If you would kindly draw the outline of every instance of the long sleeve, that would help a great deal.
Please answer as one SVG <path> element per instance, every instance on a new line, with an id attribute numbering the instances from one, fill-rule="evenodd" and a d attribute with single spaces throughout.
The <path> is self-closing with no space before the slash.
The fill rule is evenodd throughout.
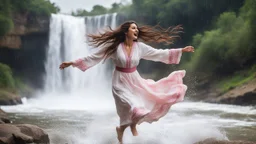
<path id="1" fill-rule="evenodd" d="M 162 62 L 168 64 L 178 64 L 182 55 L 182 49 L 156 49 L 152 47 L 141 42 L 139 42 L 139 47 L 141 50 L 141 58 L 143 59 L 150 60 L 158 62 Z"/>
<path id="2" fill-rule="evenodd" d="M 79 58 L 79 59 L 73 61 L 73 65 L 72 66 L 77 68 L 83 71 L 84 71 L 94 66 L 99 63 L 99 62 L 103 60 L 105 51 L 105 49 L 101 48 L 103 49 L 100 49 L 93 53 L 83 58 Z"/>

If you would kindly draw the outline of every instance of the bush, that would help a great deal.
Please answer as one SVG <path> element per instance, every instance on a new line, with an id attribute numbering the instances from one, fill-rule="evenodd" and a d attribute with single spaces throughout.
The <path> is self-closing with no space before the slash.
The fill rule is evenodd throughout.
<path id="1" fill-rule="evenodd" d="M 16 12 L 20 12 L 22 13 L 27 12 L 32 13 L 36 15 L 44 15 L 48 16 L 52 13 L 56 13 L 59 12 L 59 8 L 53 3 L 52 3 L 48 0 L 24 0 L 20 1 L 16 0 L 11 0 L 12 8 L 12 10 Z"/>
<path id="2" fill-rule="evenodd" d="M 9 32 L 13 27 L 13 23 L 12 19 L 11 14 L 16 13 L 29 13 L 33 15 L 46 16 L 50 16 L 51 13 L 55 13 L 59 12 L 60 9 L 48 0 L 1 0 L 0 7 L 0 36 L 2 36 Z"/>
<path id="3" fill-rule="evenodd" d="M 213 30 L 207 31 L 202 34 L 198 34 L 193 37 L 193 43 L 196 48 L 196 53 L 192 57 L 192 59 L 190 63 L 186 65 L 186 68 L 191 71 L 207 73 L 210 75 L 213 74 L 219 74 L 221 75 L 226 74 L 230 74 L 234 72 L 243 68 L 250 60 L 255 59 L 255 48 L 256 46 L 254 40 L 253 28 L 250 22 L 252 17 L 244 17 L 246 11 L 241 11 L 238 16 L 233 12 L 225 12 L 220 15 L 217 21 L 214 25 L 215 25 Z M 245 4 L 249 2 L 252 0 L 247 0 Z"/>
<path id="4" fill-rule="evenodd" d="M 4 16 L 1 14 L 0 15 L 0 36 L 2 36 L 6 34 L 8 32 L 13 28 L 13 24 L 12 20 L 8 17 Z"/>
<path id="5" fill-rule="evenodd" d="M 11 88 L 11 89 L 15 88 L 15 81 L 12 75 L 12 73 L 11 68 L 7 65 L 0 63 L 0 88 Z"/>
<path id="6" fill-rule="evenodd" d="M 32 12 L 33 14 L 40 15 L 48 16 L 52 13 L 56 13 L 59 12 L 59 8 L 57 6 L 56 7 L 54 3 L 52 3 L 48 0 L 30 0 L 30 5 L 31 6 L 27 7 L 28 11 Z"/>

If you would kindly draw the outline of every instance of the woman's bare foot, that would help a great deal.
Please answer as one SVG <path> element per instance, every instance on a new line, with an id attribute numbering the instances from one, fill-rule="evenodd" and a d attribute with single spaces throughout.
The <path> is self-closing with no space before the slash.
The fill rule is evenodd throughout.
<path id="1" fill-rule="evenodd" d="M 116 127 L 117 137 L 120 144 L 122 144 L 122 139 L 124 130 L 123 132 L 120 127 Z"/>
<path id="2" fill-rule="evenodd" d="M 138 133 L 136 128 L 136 124 L 132 124 L 130 127 L 131 129 L 131 133 L 132 131 L 133 136 L 138 136 Z"/>

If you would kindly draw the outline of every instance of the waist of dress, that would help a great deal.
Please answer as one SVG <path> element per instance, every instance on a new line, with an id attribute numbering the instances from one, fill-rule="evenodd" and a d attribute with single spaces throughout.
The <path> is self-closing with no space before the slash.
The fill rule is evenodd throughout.
<path id="1" fill-rule="evenodd" d="M 131 68 L 124 68 L 116 66 L 116 70 L 122 72 L 127 73 L 131 73 L 137 70 L 137 67 L 136 66 Z"/>

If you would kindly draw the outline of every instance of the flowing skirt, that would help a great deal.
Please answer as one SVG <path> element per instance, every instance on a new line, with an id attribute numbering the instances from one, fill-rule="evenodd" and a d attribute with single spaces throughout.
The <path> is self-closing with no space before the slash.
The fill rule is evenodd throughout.
<path id="1" fill-rule="evenodd" d="M 156 81 L 149 79 L 143 79 L 137 71 L 130 73 L 125 73 L 115 70 L 113 74 L 112 89 L 113 95 L 115 100 L 116 108 L 118 114 L 120 118 L 120 125 L 125 125 L 135 123 L 141 124 L 139 123 L 146 122 L 151 123 L 158 120 L 162 117 L 166 115 L 172 105 L 178 102 L 183 101 L 187 88 L 187 86 L 183 84 L 183 78 L 185 75 L 185 70 L 175 71 L 168 76 Z"/>

